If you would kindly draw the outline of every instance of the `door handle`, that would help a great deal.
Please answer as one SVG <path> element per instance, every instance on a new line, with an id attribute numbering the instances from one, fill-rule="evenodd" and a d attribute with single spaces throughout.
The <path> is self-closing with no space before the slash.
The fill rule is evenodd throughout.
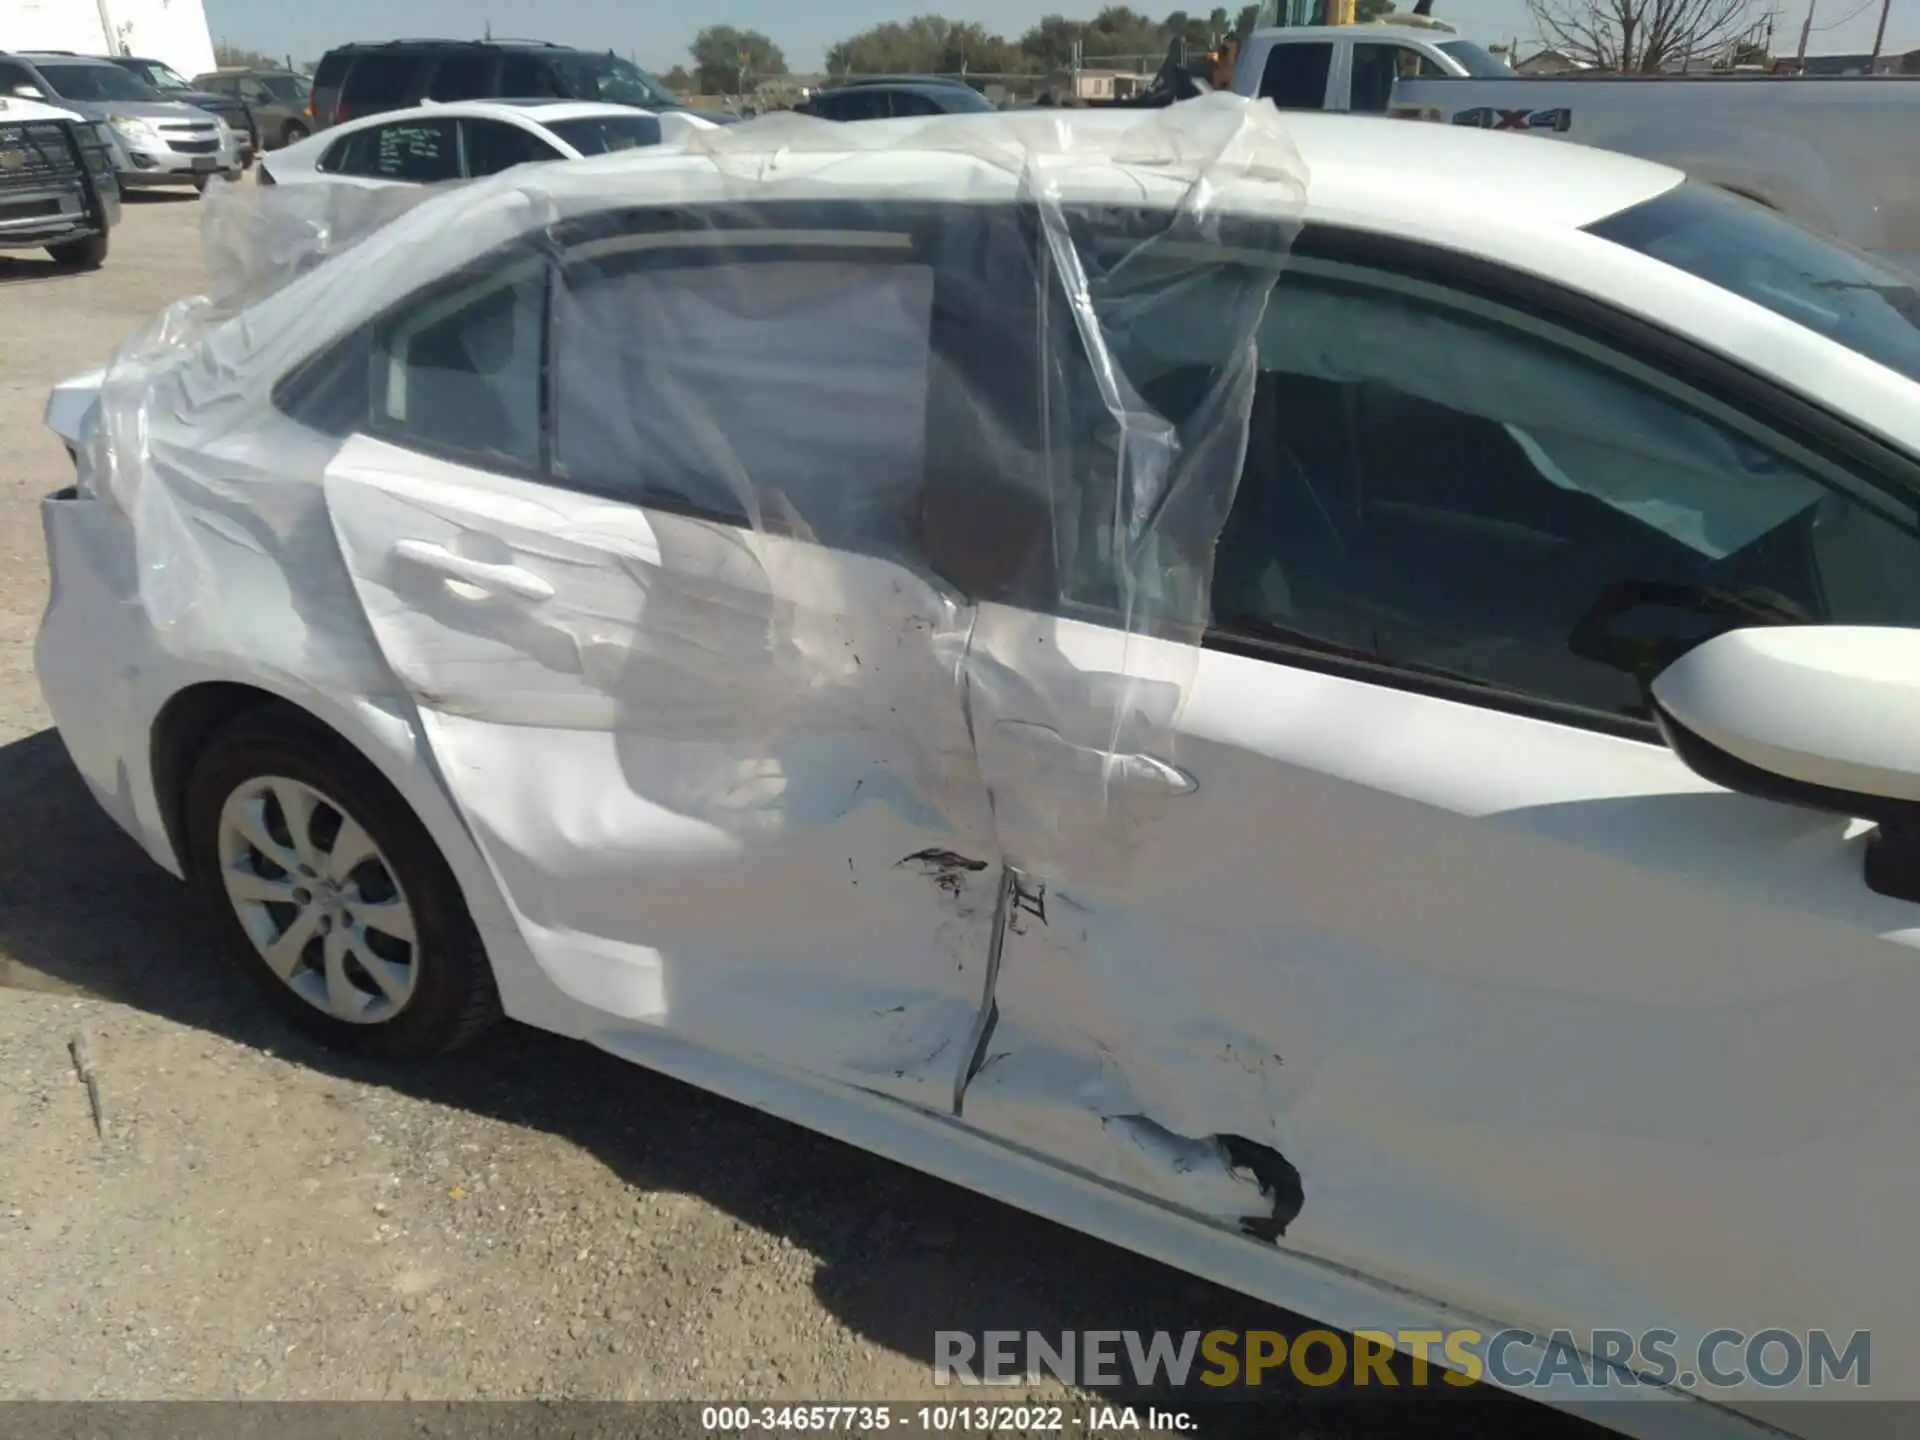
<path id="1" fill-rule="evenodd" d="M 1103 772 L 1109 790 L 1142 795 L 1177 796 L 1195 793 L 1198 782 L 1185 770 L 1157 757 L 1141 753 L 1111 752 L 1070 742 L 1049 726 L 1023 721 L 1000 721 L 993 727 L 996 733 L 1037 754 L 1053 753 L 1074 769 L 1096 769 Z"/>
<path id="2" fill-rule="evenodd" d="M 419 540 L 401 540 L 394 545 L 392 553 L 395 558 L 484 590 L 502 592 L 536 603 L 552 599 L 557 593 L 553 585 L 535 573 L 516 565 L 484 562 L 459 555 L 434 542 Z"/>

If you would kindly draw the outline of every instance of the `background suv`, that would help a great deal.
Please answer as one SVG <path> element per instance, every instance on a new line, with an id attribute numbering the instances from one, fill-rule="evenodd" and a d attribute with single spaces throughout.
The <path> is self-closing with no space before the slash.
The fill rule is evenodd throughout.
<path id="1" fill-rule="evenodd" d="M 166 99 L 186 104 L 223 119 L 234 132 L 239 143 L 243 165 L 250 161 L 259 144 L 248 109 L 237 98 L 210 91 L 191 82 L 163 62 L 149 58 L 127 57 L 105 57 L 112 63 L 150 85 Z"/>
<path id="2" fill-rule="evenodd" d="M 257 146 L 262 150 L 281 149 L 305 138 L 314 130 L 308 107 L 312 89 L 309 78 L 287 71 L 229 68 L 196 76 L 193 82 L 196 88 L 233 99 L 245 107 L 252 123 Z"/>
<path id="3" fill-rule="evenodd" d="M 847 121 L 994 111 L 998 108 L 970 85 L 954 80 L 902 76 L 862 78 L 823 89 L 796 107 L 797 111 L 830 120 Z"/>
<path id="4" fill-rule="evenodd" d="M 189 182 L 202 189 L 214 174 L 238 175 L 242 169 L 239 140 L 227 122 L 194 106 L 167 98 L 145 81 L 108 60 L 56 51 L 0 55 L 0 93 L 49 101 L 88 120 L 107 123 L 114 137 L 117 178 L 122 189 L 159 184 Z"/>
<path id="5" fill-rule="evenodd" d="M 690 111 L 659 81 L 621 57 L 535 41 L 400 40 L 391 42 L 347 45 L 327 52 L 316 70 L 311 101 L 313 128 L 317 130 L 347 121 L 432 101 L 553 98 L 623 104 L 658 112 Z M 733 116 L 694 111 L 715 122 L 732 121 Z"/>

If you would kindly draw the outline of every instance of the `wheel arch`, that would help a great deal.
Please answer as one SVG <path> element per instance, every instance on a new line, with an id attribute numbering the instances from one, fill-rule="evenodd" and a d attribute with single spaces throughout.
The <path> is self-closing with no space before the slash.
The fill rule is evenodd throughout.
<path id="1" fill-rule="evenodd" d="M 195 766 L 216 732 L 239 716 L 259 709 L 278 708 L 325 732 L 363 760 L 401 794 L 451 870 L 471 917 L 480 929 L 492 972 L 508 1014 L 536 1027 L 575 1037 L 590 1034 L 598 1022 L 592 1012 L 557 989 L 537 964 L 476 841 L 439 774 L 438 766 L 420 736 L 418 715 L 370 700 L 317 693 L 309 698 L 223 677 L 205 676 L 181 687 L 160 705 L 149 728 L 148 785 L 178 873 L 193 880 L 186 814 L 188 785 Z M 422 792 L 422 781 L 431 785 L 432 794 Z"/>
<path id="2" fill-rule="evenodd" d="M 209 740 L 219 729 L 242 714 L 272 706 L 291 705 L 283 697 L 256 687 L 235 682 L 209 681 L 191 685 L 171 697 L 156 715 L 149 737 L 151 775 L 156 805 L 169 843 L 184 875 L 192 877 L 191 849 L 187 842 L 186 803 L 188 781 Z"/>

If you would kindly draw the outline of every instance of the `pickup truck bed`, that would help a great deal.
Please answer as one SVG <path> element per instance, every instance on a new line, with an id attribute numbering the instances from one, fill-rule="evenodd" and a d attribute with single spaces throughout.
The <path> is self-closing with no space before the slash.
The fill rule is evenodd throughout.
<path id="1" fill-rule="evenodd" d="M 1920 256 L 1920 167 L 1913 164 L 1911 138 L 1920 122 L 1920 79 L 1905 77 L 1787 77 L 1743 75 L 1521 77 L 1448 33 L 1376 25 L 1257 31 L 1243 45 L 1233 87 L 1241 94 L 1271 97 L 1282 108 L 1309 108 L 1474 126 L 1616 150 L 1674 166 L 1701 180 L 1741 193 L 1850 244 L 1910 263 Z"/>

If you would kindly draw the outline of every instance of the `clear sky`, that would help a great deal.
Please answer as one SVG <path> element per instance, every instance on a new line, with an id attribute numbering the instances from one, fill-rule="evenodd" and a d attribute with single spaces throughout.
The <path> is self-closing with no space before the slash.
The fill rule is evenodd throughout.
<path id="1" fill-rule="evenodd" d="M 319 0 L 204 0 L 214 40 L 308 62 L 336 43 L 410 36 L 477 37 L 489 21 L 495 35 L 537 38 L 635 55 L 646 68 L 663 70 L 686 60 L 685 48 L 696 28 L 714 22 L 764 31 L 780 46 L 795 70 L 817 69 L 828 44 L 875 23 L 928 11 L 979 22 L 1014 37 L 1045 12 L 1094 14 L 1105 0 L 951 0 L 824 0 L 800 12 L 771 0 L 728 0 L 718 5 L 677 5 L 655 0 Z M 1523 0 L 1436 0 L 1435 13 L 1483 44 L 1517 38 L 1526 46 L 1532 31 Z M 1815 33 L 1808 49 L 1814 53 L 1870 50 L 1882 0 L 1816 0 Z M 1891 53 L 1920 47 L 1920 0 L 1892 0 L 1886 44 Z M 1792 53 L 1806 10 L 1804 0 L 1770 0 L 1778 5 L 1776 53 Z M 1134 8 L 1160 14 L 1180 7 L 1181 0 L 1135 0 Z M 1185 8 L 1201 14 L 1213 7 L 1204 0 L 1185 0 Z M 1771 1 L 1756 0 L 1756 16 Z"/>

